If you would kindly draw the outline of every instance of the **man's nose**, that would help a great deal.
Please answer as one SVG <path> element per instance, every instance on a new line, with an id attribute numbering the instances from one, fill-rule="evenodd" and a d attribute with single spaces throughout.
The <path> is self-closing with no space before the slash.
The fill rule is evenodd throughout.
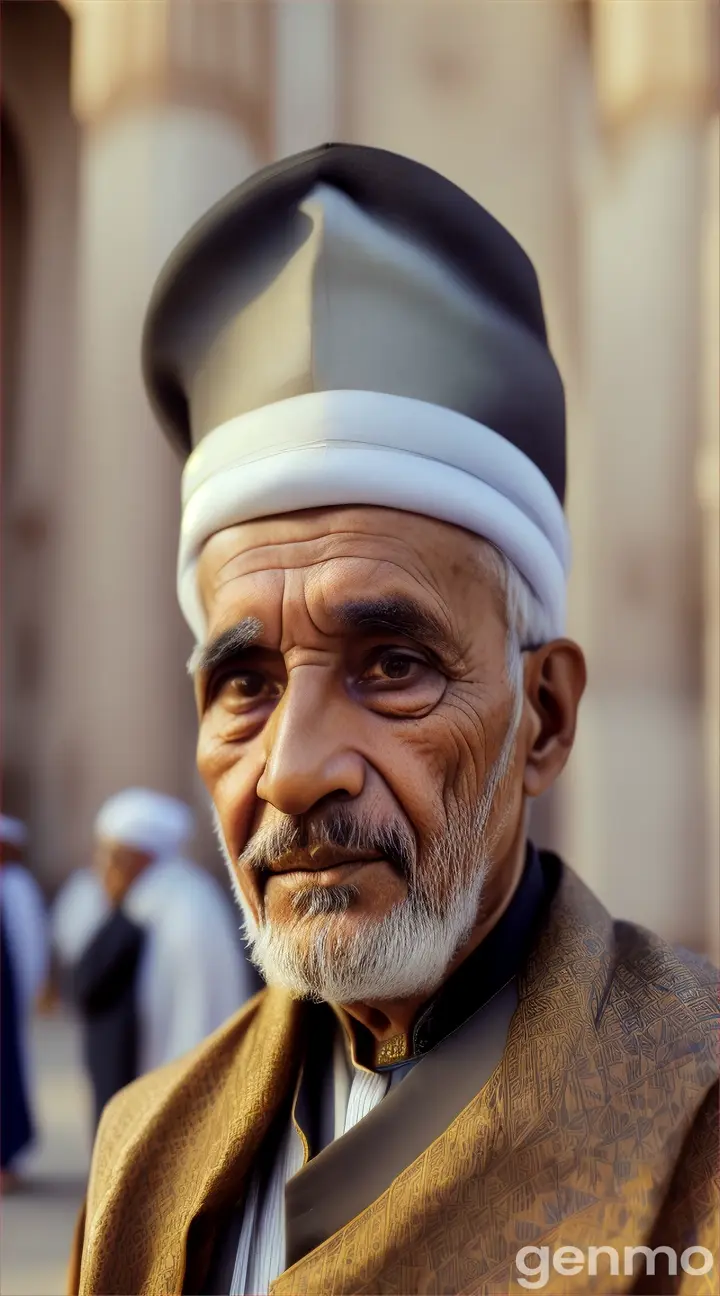
<path id="1" fill-rule="evenodd" d="M 296 669 L 264 732 L 265 750 L 265 766 L 257 787 L 258 796 L 284 814 L 298 816 L 309 812 L 318 802 L 329 796 L 358 797 L 363 790 L 365 778 L 365 761 L 353 747 L 353 726 L 348 714 L 348 704 L 341 699 L 328 697 L 324 670 L 313 665 Z"/>

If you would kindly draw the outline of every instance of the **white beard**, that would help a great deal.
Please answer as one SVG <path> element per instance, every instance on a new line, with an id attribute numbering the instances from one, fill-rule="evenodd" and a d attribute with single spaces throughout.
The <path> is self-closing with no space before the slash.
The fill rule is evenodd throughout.
<path id="1" fill-rule="evenodd" d="M 476 922 L 492 849 L 504 826 L 504 820 L 489 832 L 496 797 L 510 766 L 521 708 L 517 707 L 499 756 L 488 775 L 479 805 L 453 821 L 441 837 L 430 843 L 421 864 L 409 880 L 408 895 L 380 919 L 349 924 L 343 919 L 354 900 L 354 887 L 330 888 L 315 905 L 312 900 L 282 925 L 264 920 L 257 922 L 241 892 L 217 817 L 214 824 L 227 863 L 234 892 L 241 909 L 251 959 L 269 984 L 283 985 L 294 997 L 341 1004 L 406 998 L 433 991 L 440 985 L 455 954 L 463 946 Z"/>

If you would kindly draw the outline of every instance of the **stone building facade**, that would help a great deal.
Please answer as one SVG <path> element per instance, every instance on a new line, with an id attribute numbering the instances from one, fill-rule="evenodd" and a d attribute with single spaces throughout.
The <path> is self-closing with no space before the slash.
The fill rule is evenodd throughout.
<path id="1" fill-rule="evenodd" d="M 551 802 L 537 809 L 536 834 L 560 849 L 612 908 L 691 946 L 717 952 L 720 756 L 718 511 L 719 265 L 717 77 L 711 61 L 719 11 L 715 0 L 521 0 L 64 0 L 16 0 L 3 8 L 2 74 L 3 432 L 3 755 L 5 807 L 29 820 L 36 871 L 50 891 L 87 856 L 95 807 L 117 787 L 142 781 L 205 804 L 193 770 L 194 714 L 184 667 L 190 644 L 173 598 L 180 468 L 154 426 L 141 387 L 137 349 L 143 310 L 155 273 L 179 237 L 209 205 L 264 162 L 330 138 L 369 143 L 404 152 L 438 168 L 481 200 L 525 245 L 540 273 L 553 346 L 567 383 L 570 428 L 569 513 L 574 542 L 570 629 L 586 648 L 591 675 L 577 751 Z M 216 856 L 205 810 L 200 852 L 212 866 Z"/>

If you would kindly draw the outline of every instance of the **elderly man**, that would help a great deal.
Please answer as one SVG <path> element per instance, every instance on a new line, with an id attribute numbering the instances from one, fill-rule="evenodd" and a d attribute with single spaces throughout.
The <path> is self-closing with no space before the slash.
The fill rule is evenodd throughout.
<path id="1" fill-rule="evenodd" d="M 569 757 L 586 674 L 581 650 L 563 635 L 566 556 L 564 391 L 548 347 L 533 266 L 512 238 L 470 197 L 418 163 L 365 147 L 326 146 L 266 169 L 230 195 L 190 234 L 161 277 L 147 319 L 144 368 L 152 400 L 186 462 L 179 572 L 180 602 L 199 643 L 191 662 L 200 721 L 198 756 L 254 957 L 270 987 L 195 1055 L 133 1085 L 109 1106 L 99 1132 L 72 1286 L 81 1293 L 503 1293 L 535 1265 L 527 1250 L 598 1246 L 676 1246 L 700 1277 L 679 1269 L 671 1290 L 715 1290 L 706 1266 L 715 1222 L 712 1178 L 717 1092 L 712 1042 L 713 974 L 702 962 L 609 915 L 567 867 L 526 840 L 527 802 L 551 787 Z M 594 1278 L 583 1264 L 549 1271 L 548 1292 L 629 1290 L 633 1278 L 610 1278 L 602 1257 Z"/>
<path id="2" fill-rule="evenodd" d="M 96 893 L 91 893 L 89 880 L 81 872 L 54 917 L 56 946 L 70 972 L 72 994 L 84 1024 L 86 1062 L 92 1086 L 96 1122 L 110 1097 L 142 1073 L 180 1056 L 213 1032 L 250 997 L 244 992 L 242 955 L 230 907 L 216 881 L 185 857 L 188 841 L 195 829 L 191 809 L 177 799 L 142 788 L 125 790 L 106 801 L 96 818 Z"/>

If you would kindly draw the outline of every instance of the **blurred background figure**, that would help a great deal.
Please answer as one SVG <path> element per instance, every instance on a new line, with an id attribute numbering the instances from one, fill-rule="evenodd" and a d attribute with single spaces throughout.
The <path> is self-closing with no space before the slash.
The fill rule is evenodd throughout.
<path id="1" fill-rule="evenodd" d="M 0 971 L 2 980 L 0 1078 L 0 1158 L 3 1191 L 7 1191 L 17 1185 L 23 1157 L 32 1143 L 34 1132 L 32 1112 L 31 1057 L 29 1043 L 29 1025 L 34 1006 L 45 984 L 48 970 L 48 937 L 45 905 L 41 891 L 24 862 L 27 834 L 26 826 L 16 819 L 0 815 L 0 881 L 2 964 Z"/>
<path id="2" fill-rule="evenodd" d="M 74 870 L 60 889 L 51 910 L 51 939 L 52 949 L 58 969 L 61 988 L 67 993 L 69 989 L 69 980 L 73 966 L 107 917 L 109 912 L 109 901 L 101 880 L 96 870 L 90 867 Z"/>
<path id="3" fill-rule="evenodd" d="M 57 948 L 69 973 L 70 993 L 83 1022 L 85 1059 L 93 1090 L 96 1123 L 108 1098 L 142 1073 L 182 1055 L 218 1027 L 251 994 L 255 984 L 246 984 L 237 921 L 216 880 L 184 856 L 195 826 L 194 815 L 182 801 L 145 789 L 127 789 L 107 801 L 96 818 L 96 873 L 76 873 L 53 918 Z"/>

